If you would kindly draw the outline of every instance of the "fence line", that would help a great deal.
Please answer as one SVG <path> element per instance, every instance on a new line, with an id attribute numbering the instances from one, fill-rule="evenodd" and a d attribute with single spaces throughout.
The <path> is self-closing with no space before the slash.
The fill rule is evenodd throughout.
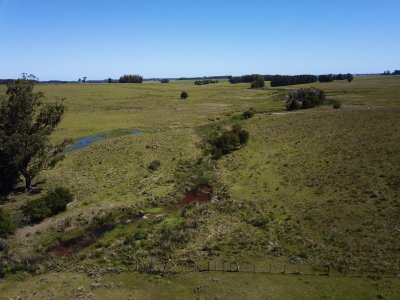
<path id="1" fill-rule="evenodd" d="M 284 263 L 277 263 L 265 261 L 253 261 L 251 262 L 219 260 L 209 260 L 197 262 L 192 260 L 183 260 L 181 261 L 170 261 L 159 264 L 152 262 L 140 261 L 136 261 L 133 265 L 132 271 L 155 273 L 178 273 L 201 272 L 235 272 L 260 273 L 290 275 L 304 275 L 342 277 L 378 277 L 393 278 L 400 277 L 400 273 L 397 267 L 389 271 L 368 270 L 364 268 L 351 268 L 347 265 L 340 268 L 334 268 L 331 266 L 313 266 L 300 264 Z"/>

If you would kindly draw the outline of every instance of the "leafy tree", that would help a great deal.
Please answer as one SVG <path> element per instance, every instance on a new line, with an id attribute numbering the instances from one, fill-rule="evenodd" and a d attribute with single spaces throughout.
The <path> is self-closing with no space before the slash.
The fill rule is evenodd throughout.
<path id="1" fill-rule="evenodd" d="M 181 93 L 181 94 L 180 98 L 183 99 L 187 99 L 188 97 L 188 93 L 184 91 Z"/>
<path id="2" fill-rule="evenodd" d="M 254 82 L 252 82 L 251 87 L 253 89 L 255 89 L 265 87 L 264 77 L 265 76 L 257 75 Z"/>
<path id="3" fill-rule="evenodd" d="M 112 83 L 112 78 L 108 78 L 108 83 Z"/>
<path id="4" fill-rule="evenodd" d="M 85 83 L 87 78 L 85 75 L 82 79 L 82 82 Z"/>
<path id="5" fill-rule="evenodd" d="M 354 78 L 352 74 L 348 73 L 350 74 L 347 74 L 347 79 L 349 83 L 353 81 Z"/>
<path id="6" fill-rule="evenodd" d="M 82 79 L 80 78 L 79 77 L 78 82 L 81 83 Z"/>
<path id="7" fill-rule="evenodd" d="M 9 83 L 7 86 L 6 97 L 3 97 L 0 102 L 0 155 L 7 165 L 15 167 L 25 180 L 25 187 L 28 192 L 32 189 L 32 181 L 37 174 L 45 168 L 52 167 L 62 156 L 55 156 L 65 144 L 63 143 L 52 147 L 49 142 L 49 138 L 52 133 L 61 120 L 65 112 L 65 108 L 62 100 L 52 104 L 43 104 L 44 95 L 40 92 L 33 92 L 35 82 L 27 79 L 19 79 Z"/>

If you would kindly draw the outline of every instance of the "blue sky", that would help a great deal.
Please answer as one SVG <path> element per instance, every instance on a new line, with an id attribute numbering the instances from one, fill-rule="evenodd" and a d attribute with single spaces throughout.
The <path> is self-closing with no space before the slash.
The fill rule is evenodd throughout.
<path id="1" fill-rule="evenodd" d="M 246 1 L 204 0 L 200 1 L 182 0 L 121 1 L 67 0 L 0 0 L 0 78 L 16 78 L 23 72 L 33 73 L 43 80 L 55 79 L 74 80 L 87 75 L 88 79 L 118 78 L 122 74 L 138 73 L 146 77 L 170 77 L 258 73 L 269 74 L 337 73 L 341 72 L 364 73 L 400 69 L 400 25 L 399 20 L 400 0 L 362 0 L 308 1 L 260 0 Z"/>

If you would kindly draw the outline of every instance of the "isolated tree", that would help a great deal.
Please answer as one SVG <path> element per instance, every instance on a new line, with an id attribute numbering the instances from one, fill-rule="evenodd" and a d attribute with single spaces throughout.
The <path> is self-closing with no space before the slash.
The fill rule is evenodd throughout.
<path id="1" fill-rule="evenodd" d="M 82 80 L 83 83 L 85 83 L 87 78 L 85 75 Z"/>
<path id="2" fill-rule="evenodd" d="M 112 83 L 112 78 L 108 78 L 108 83 Z"/>
<path id="3" fill-rule="evenodd" d="M 181 94 L 180 98 L 183 99 L 187 99 L 188 97 L 188 93 L 184 91 L 181 93 Z"/>
<path id="4" fill-rule="evenodd" d="M 35 81 L 29 80 L 24 78 L 10 82 L 7 86 L 6 96 L 0 100 L 0 152 L 7 165 L 15 167 L 25 180 L 25 187 L 28 192 L 32 189 L 32 181 L 37 174 L 45 168 L 54 166 L 56 162 L 62 158 L 62 156 L 55 156 L 64 145 L 63 143 L 52 147 L 49 142 L 49 138 L 52 133 L 63 117 L 65 110 L 62 100 L 52 104 L 43 104 L 44 95 L 40 92 L 33 92 Z"/>
<path id="5" fill-rule="evenodd" d="M 349 83 L 353 81 L 354 78 L 352 74 L 348 73 L 350 74 L 347 74 L 347 79 Z"/>
<path id="6" fill-rule="evenodd" d="M 81 83 L 82 79 L 80 78 L 79 77 L 78 82 Z"/>

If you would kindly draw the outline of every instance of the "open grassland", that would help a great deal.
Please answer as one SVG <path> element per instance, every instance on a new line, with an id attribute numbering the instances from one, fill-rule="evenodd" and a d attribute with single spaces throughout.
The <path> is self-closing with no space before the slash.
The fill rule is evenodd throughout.
<path id="1" fill-rule="evenodd" d="M 76 139 L 115 129 L 137 129 L 144 133 L 105 140 L 68 154 L 53 170 L 43 172 L 36 181 L 36 189 L 43 192 L 57 185 L 69 187 L 76 197 L 66 212 L 35 225 L 21 228 L 8 241 L 10 255 L 19 260 L 39 258 L 51 247 L 82 233 L 95 222 L 121 223 L 95 244 L 68 258 L 56 259 L 61 269 L 82 266 L 87 270 L 99 267 L 128 268 L 138 260 L 150 264 L 179 261 L 205 261 L 209 260 L 289 262 L 309 266 L 330 266 L 338 270 L 346 268 L 393 275 L 400 271 L 400 76 L 356 77 L 352 84 L 345 81 L 253 90 L 246 84 L 231 85 L 227 81 L 199 87 L 188 81 L 174 81 L 168 84 L 148 82 L 141 84 L 77 84 L 39 85 L 37 89 L 43 91 L 49 102 L 56 97 L 64 97 L 69 110 L 53 138 L 55 142 L 67 138 Z M 305 298 L 372 299 L 379 295 L 394 299 L 399 297 L 399 279 L 383 279 L 275 276 L 266 274 L 222 273 L 209 273 L 180 274 L 167 280 L 145 275 L 122 273 L 118 279 L 125 286 L 118 291 L 122 297 L 153 298 L 164 296 L 168 298 L 236 298 L 232 290 L 242 289 L 248 298 Z M 216 162 L 204 157 L 203 137 L 239 122 L 250 134 L 248 145 Z M 291 89 L 314 86 L 327 92 L 327 104 L 316 108 L 287 113 L 282 102 Z M 213 186 L 212 201 L 179 209 L 177 205 L 187 188 L 192 187 L 201 180 L 206 181 Z M 57 298 L 70 297 L 64 293 L 83 284 L 88 292 L 89 278 L 73 273 L 58 273 L 54 284 L 61 286 L 70 279 L 74 283 L 64 289 L 43 289 L 43 293 L 54 293 Z M 0 294 L 11 296 L 33 291 L 38 277 L 29 278 L 16 284 L 13 276 L 0 285 Z M 1 206 L 12 211 L 18 217 L 18 208 L 29 200 L 41 195 L 16 192 L 1 201 Z M 253 118 L 241 121 L 238 115 L 253 107 L 257 112 Z M 155 172 L 148 169 L 148 165 L 157 158 L 162 164 Z M 109 296 L 113 290 L 95 290 L 92 294 Z M 333 109 L 329 102 L 341 101 L 342 109 Z M 188 91 L 189 99 L 178 99 L 182 91 Z M 131 222 L 140 211 L 147 217 Z M 199 295 L 193 292 L 199 286 Z"/>
<path id="2" fill-rule="evenodd" d="M 13 281 L 0 285 L 0 298 L 5 299 L 19 296 L 23 299 L 139 299 L 361 299 L 365 300 L 374 299 L 398 299 L 400 295 L 399 281 L 387 279 L 378 281 L 358 278 L 333 278 L 321 277 L 273 275 L 244 273 L 198 273 L 180 274 L 166 278 L 152 275 L 142 275 L 135 273 L 123 273 L 103 276 L 101 281 L 91 278 L 84 274 L 67 272 L 63 273 L 52 272 L 45 275 L 25 278 L 22 284 L 17 284 Z M 101 286 L 97 287 L 100 282 Z"/>

